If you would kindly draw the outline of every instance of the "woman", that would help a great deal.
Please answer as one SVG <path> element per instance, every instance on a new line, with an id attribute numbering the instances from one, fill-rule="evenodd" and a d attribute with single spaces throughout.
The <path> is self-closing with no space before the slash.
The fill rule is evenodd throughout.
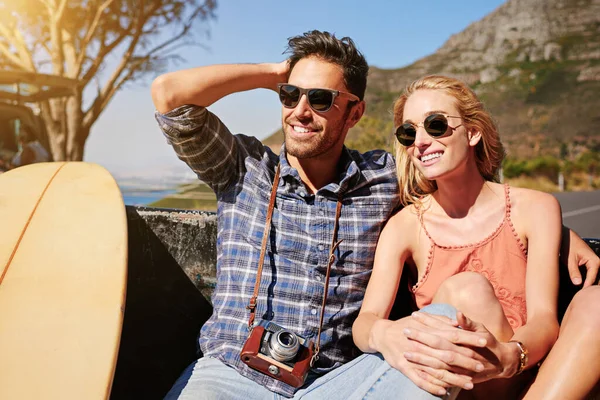
<path id="1" fill-rule="evenodd" d="M 446 319 L 416 312 L 412 317 L 469 351 L 463 355 L 477 364 L 458 363 L 446 353 L 435 352 L 435 338 L 428 332 L 414 329 L 402 330 L 410 345 L 404 348 L 404 356 L 411 365 L 419 370 L 415 384 L 438 395 L 440 387 L 449 387 L 450 376 L 458 376 L 463 380 L 461 398 L 517 398 L 534 376 L 532 371 L 549 353 L 558 336 L 557 306 L 558 288 L 558 264 L 562 225 L 560 206 L 553 196 L 540 192 L 495 183 L 504 153 L 495 125 L 474 92 L 458 80 L 440 76 L 429 76 L 413 82 L 395 103 L 394 118 L 398 143 L 396 157 L 403 210 L 390 219 L 381 234 L 373 270 L 360 313 L 353 327 L 355 344 L 363 351 L 389 353 L 389 346 L 380 345 L 393 325 L 387 320 L 405 264 L 413 277 L 412 291 L 418 308 L 437 303 L 448 303 L 457 309 L 456 318 Z M 445 370 L 453 374 L 439 373 Z"/>

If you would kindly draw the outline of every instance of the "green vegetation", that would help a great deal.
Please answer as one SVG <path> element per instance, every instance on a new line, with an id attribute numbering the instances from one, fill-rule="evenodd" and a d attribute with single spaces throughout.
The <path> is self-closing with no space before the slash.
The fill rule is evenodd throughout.
<path id="1" fill-rule="evenodd" d="M 210 197 L 214 197 L 214 193 L 212 189 L 208 185 L 195 183 L 188 184 L 182 185 L 181 184 L 180 191 L 181 194 L 192 195 L 196 194 L 197 195 L 209 195 Z"/>
<path id="2" fill-rule="evenodd" d="M 552 180 L 556 180 L 560 169 L 560 163 L 556 158 L 548 156 L 543 156 L 530 159 L 512 159 L 508 158 L 504 160 L 503 167 L 503 173 L 505 178 L 515 178 L 523 176 L 532 177 L 544 177 Z"/>
<path id="3" fill-rule="evenodd" d="M 153 207 L 163 208 L 184 209 L 195 210 L 216 211 L 217 207 L 216 197 L 212 189 L 207 185 L 203 183 L 189 183 L 191 184 L 180 185 L 178 193 L 167 197 L 152 203 L 148 206 Z"/>
<path id="4" fill-rule="evenodd" d="M 374 149 L 384 149 L 390 151 L 392 150 L 392 144 L 395 139 L 393 133 L 393 123 L 390 117 L 389 121 L 385 121 L 367 116 L 365 116 L 358 123 L 352 135 L 350 135 L 346 141 L 347 147 L 363 152 Z"/>
<path id="5" fill-rule="evenodd" d="M 176 198 L 168 197 L 149 204 L 150 207 L 166 208 L 175 209 L 197 210 L 212 211 L 216 211 L 217 207 L 216 204 L 216 200 L 202 200 L 186 198 Z"/>
<path id="6" fill-rule="evenodd" d="M 600 151 L 587 151 L 572 159 L 560 158 L 549 156 L 543 156 L 526 159 L 506 158 L 503 163 L 503 173 L 505 181 L 515 186 L 547 191 L 558 191 L 558 177 L 561 172 L 564 177 L 566 190 L 595 190 L 600 188 Z M 565 154 L 567 151 L 564 146 L 561 153 Z"/>

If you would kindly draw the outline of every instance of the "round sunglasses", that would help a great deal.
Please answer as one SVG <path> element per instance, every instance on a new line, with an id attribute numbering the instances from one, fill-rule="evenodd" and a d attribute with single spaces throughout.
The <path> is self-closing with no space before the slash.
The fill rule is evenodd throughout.
<path id="1" fill-rule="evenodd" d="M 447 118 L 462 118 L 458 116 L 448 116 L 441 114 L 433 114 L 426 117 L 422 124 L 425 130 L 430 137 L 437 138 L 442 137 L 447 131 L 449 127 Z M 397 128 L 395 134 L 398 141 L 404 146 L 411 146 L 415 141 L 417 128 L 420 124 L 416 125 L 409 123 L 404 123 Z M 461 126 L 462 124 L 455 127 L 450 127 L 451 129 L 455 129 Z"/>
<path id="2" fill-rule="evenodd" d="M 302 95 L 306 95 L 310 107 L 317 112 L 326 112 L 332 107 L 337 96 L 350 98 L 351 101 L 361 101 L 358 97 L 350 93 L 336 90 L 316 88 L 305 89 L 294 85 L 281 83 L 283 84 L 278 84 L 279 98 L 283 106 L 287 108 L 295 108 L 300 101 Z"/>

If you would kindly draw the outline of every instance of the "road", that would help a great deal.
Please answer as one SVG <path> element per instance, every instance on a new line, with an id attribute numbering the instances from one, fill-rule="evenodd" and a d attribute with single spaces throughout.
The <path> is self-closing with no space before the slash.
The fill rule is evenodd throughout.
<path id="1" fill-rule="evenodd" d="M 564 225 L 570 228 L 584 238 L 600 238 L 600 190 L 589 192 L 578 192 L 554 193 L 554 195 L 559 201 L 561 205 L 563 214 L 563 221 Z"/>

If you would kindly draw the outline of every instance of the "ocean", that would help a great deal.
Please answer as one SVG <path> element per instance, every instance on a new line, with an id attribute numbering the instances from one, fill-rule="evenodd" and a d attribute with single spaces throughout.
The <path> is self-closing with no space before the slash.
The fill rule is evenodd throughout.
<path id="1" fill-rule="evenodd" d="M 176 193 L 176 190 L 172 189 L 171 190 L 167 189 L 155 190 L 157 189 L 148 189 L 125 187 L 120 187 L 123 197 L 125 205 L 146 206 L 167 196 Z"/>

